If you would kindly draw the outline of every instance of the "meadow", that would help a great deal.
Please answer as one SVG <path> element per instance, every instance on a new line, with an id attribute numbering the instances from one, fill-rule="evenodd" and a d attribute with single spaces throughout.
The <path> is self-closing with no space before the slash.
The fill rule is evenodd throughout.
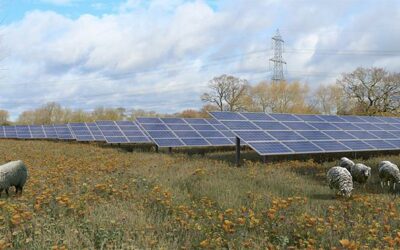
<path id="1" fill-rule="evenodd" d="M 283 161 L 264 164 L 257 160 L 244 162 L 242 168 L 236 168 L 230 160 L 225 160 L 233 157 L 233 152 L 211 152 L 204 156 L 182 152 L 171 154 L 148 152 L 128 152 L 122 149 L 88 144 L 44 141 L 26 141 L 0 140 L 0 163 L 18 159 L 24 160 L 31 173 L 22 196 L 15 197 L 13 188 L 8 199 L 3 192 L 0 201 L 0 249 L 224 249 L 374 249 L 394 249 L 400 247 L 400 217 L 398 196 L 380 188 L 377 176 L 377 166 L 382 156 L 362 161 L 372 167 L 373 177 L 365 187 L 357 186 L 351 199 L 337 198 L 326 184 L 325 173 L 335 162 L 317 163 L 313 161 Z M 400 163 L 400 156 L 385 156 L 385 160 Z"/>

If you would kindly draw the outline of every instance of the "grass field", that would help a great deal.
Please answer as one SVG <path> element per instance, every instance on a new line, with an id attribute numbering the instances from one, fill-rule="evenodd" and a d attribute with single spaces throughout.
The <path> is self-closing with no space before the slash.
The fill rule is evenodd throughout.
<path id="1" fill-rule="evenodd" d="M 336 163 L 330 162 L 319 164 L 309 161 L 293 161 L 264 164 L 258 161 L 245 161 L 243 168 L 235 168 L 229 161 L 217 160 L 232 156 L 234 152 L 222 153 L 214 152 L 203 156 L 180 153 L 171 155 L 146 152 L 126 152 L 120 149 L 87 144 L 58 142 L 1 140 L 0 145 L 0 163 L 20 158 L 28 165 L 30 176 L 22 196 L 16 198 L 13 190 L 10 198 L 5 198 L 4 192 L 0 201 L 0 248 L 29 249 L 189 249 L 197 248 L 264 249 L 302 249 L 306 248 L 369 249 L 400 248 L 400 227 L 399 198 L 380 188 L 377 177 L 377 164 L 383 158 L 374 158 L 364 162 L 373 168 L 373 178 L 365 188 L 357 186 L 350 200 L 336 198 L 325 182 L 325 172 Z M 400 164 L 400 157 L 389 156 L 384 158 Z"/>

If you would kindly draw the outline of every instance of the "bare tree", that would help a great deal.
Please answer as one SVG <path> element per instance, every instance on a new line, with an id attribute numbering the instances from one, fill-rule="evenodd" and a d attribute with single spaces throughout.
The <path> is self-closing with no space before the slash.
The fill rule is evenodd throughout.
<path id="1" fill-rule="evenodd" d="M 400 73 L 390 73 L 380 68 L 358 68 L 351 73 L 343 73 L 341 79 L 337 79 L 337 83 L 341 85 L 344 91 L 348 96 L 351 99 L 355 100 L 357 104 L 357 108 L 364 114 L 390 113 L 399 113 L 400 103 L 399 97 L 400 95 Z"/>
<path id="2" fill-rule="evenodd" d="M 239 110 L 243 108 L 242 99 L 246 92 L 248 86 L 248 82 L 246 80 L 237 78 L 233 76 L 226 75 L 222 75 L 214 78 L 209 82 L 210 91 L 202 95 L 201 98 L 203 102 L 207 102 L 216 105 L 220 111 L 227 110 L 232 111 Z"/>
<path id="3" fill-rule="evenodd" d="M 0 125 L 6 125 L 10 122 L 8 120 L 9 118 L 9 112 L 5 110 L 0 110 Z"/>
<path id="4" fill-rule="evenodd" d="M 318 111 L 324 114 L 346 114 L 351 113 L 351 111 L 354 107 L 354 101 L 350 100 L 345 94 L 342 87 L 336 84 L 332 84 L 330 85 L 322 85 L 317 88 L 313 94 L 313 102 L 315 106 Z"/>

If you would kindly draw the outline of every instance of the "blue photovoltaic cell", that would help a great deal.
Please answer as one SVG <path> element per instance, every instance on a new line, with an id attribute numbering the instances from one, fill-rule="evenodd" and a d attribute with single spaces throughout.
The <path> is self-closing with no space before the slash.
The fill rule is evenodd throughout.
<path id="1" fill-rule="evenodd" d="M 331 141 L 313 141 L 311 142 L 324 150 L 324 151 L 329 152 L 338 152 L 347 151 L 351 150 L 351 149 L 336 141 L 335 141 L 329 140 Z"/>
<path id="2" fill-rule="evenodd" d="M 395 148 L 400 148 L 400 140 L 388 140 L 386 141 L 393 145 L 397 147 Z"/>
<path id="3" fill-rule="evenodd" d="M 213 131 L 217 130 L 211 125 L 190 125 L 194 128 L 193 129 L 201 131 L 212 131 L 215 130 Z M 214 126 L 218 126 L 220 125 L 216 125 Z M 226 130 L 226 127 L 225 128 Z"/>
<path id="4" fill-rule="evenodd" d="M 48 139 L 58 139 L 58 137 L 55 129 L 53 125 L 43 125 L 43 129 L 46 137 Z"/>
<path id="5" fill-rule="evenodd" d="M 245 118 L 240 115 L 241 114 L 230 112 L 211 112 L 211 113 L 216 119 L 221 121 L 224 120 L 245 120 Z"/>
<path id="6" fill-rule="evenodd" d="M 289 130 L 289 128 L 288 128 L 281 123 L 279 122 L 254 122 L 255 124 L 263 130 Z"/>
<path id="7" fill-rule="evenodd" d="M 378 117 L 368 116 L 360 116 L 360 118 L 368 122 L 373 123 L 382 123 L 383 121 L 377 118 Z"/>
<path id="8" fill-rule="evenodd" d="M 87 125 L 90 131 L 94 138 L 94 140 L 99 141 L 105 141 L 105 139 L 103 135 L 100 130 L 96 124 L 97 123 L 87 123 Z"/>
<path id="9" fill-rule="evenodd" d="M 203 119 L 208 123 L 214 125 L 223 124 L 214 118 L 210 118 L 212 119 Z M 189 120 L 188 118 L 187 120 Z"/>
<path id="10" fill-rule="evenodd" d="M 390 124 L 400 130 L 400 123 L 393 123 L 395 124 Z"/>
<path id="11" fill-rule="evenodd" d="M 180 138 L 201 138 L 200 134 L 195 131 L 191 130 L 193 131 L 175 131 L 176 136 Z"/>
<path id="12" fill-rule="evenodd" d="M 339 142 L 353 150 L 369 150 L 374 149 L 373 147 L 367 144 L 362 141 L 358 140 L 354 140 L 350 141 L 339 141 Z"/>
<path id="13" fill-rule="evenodd" d="M 185 124 L 185 121 L 181 118 L 161 118 L 162 121 L 167 124 Z"/>
<path id="14" fill-rule="evenodd" d="M 294 141 L 305 140 L 305 138 L 304 138 L 292 131 L 268 131 L 268 133 L 279 141 Z"/>
<path id="15" fill-rule="evenodd" d="M 254 121 L 262 121 L 275 120 L 272 117 L 264 113 L 242 113 L 244 112 L 240 113 L 249 120 Z"/>
<path id="16" fill-rule="evenodd" d="M 223 137 L 221 138 L 225 137 L 221 132 L 217 131 L 198 131 L 199 134 L 204 137 L 209 138 L 214 138 Z"/>
<path id="17" fill-rule="evenodd" d="M 319 152 L 324 151 L 308 141 L 297 141 L 295 142 L 284 142 L 282 143 L 295 152 L 300 153 L 305 153 L 310 152 L 308 153 L 315 152 Z"/>
<path id="18" fill-rule="evenodd" d="M 210 145 L 205 139 L 201 138 L 182 138 L 182 142 L 183 141 L 185 145 L 190 146 L 206 146 Z"/>
<path id="19" fill-rule="evenodd" d="M 229 139 L 225 138 L 206 138 L 206 139 L 211 145 L 218 146 L 224 146 L 233 145 L 233 144 Z"/>
<path id="20" fill-rule="evenodd" d="M 122 127 L 120 127 L 120 128 L 122 132 L 125 136 L 136 137 L 141 137 L 145 136 L 143 132 L 138 130 L 127 130 Z"/>
<path id="21" fill-rule="evenodd" d="M 77 141 L 94 141 L 94 138 L 91 133 L 89 129 L 86 125 L 85 123 L 70 123 L 69 125 L 72 132 L 74 136 Z"/>
<path id="22" fill-rule="evenodd" d="M 226 137 L 231 138 L 235 137 L 234 133 L 228 130 L 224 131 L 219 131 L 222 133 L 226 136 Z"/>
<path id="23" fill-rule="evenodd" d="M 119 130 L 112 130 L 114 131 L 108 130 L 102 131 L 103 134 L 107 141 L 108 141 L 109 137 L 122 137 L 124 136 L 122 132 L 118 129 Z"/>
<path id="24" fill-rule="evenodd" d="M 397 148 L 395 146 L 388 143 L 383 140 L 365 140 L 364 142 L 378 149 L 393 149 Z"/>
<path id="25" fill-rule="evenodd" d="M 0 138 L 5 138 L 4 127 L 2 126 L 0 126 Z"/>
<path id="26" fill-rule="evenodd" d="M 151 130 L 147 131 L 149 134 L 151 138 L 176 138 L 176 136 L 170 131 L 152 131 Z"/>
<path id="27" fill-rule="evenodd" d="M 109 136 L 107 137 L 106 135 L 106 139 L 107 143 L 128 143 L 128 139 L 124 136 Z"/>
<path id="28" fill-rule="evenodd" d="M 4 126 L 5 136 L 7 138 L 17 138 L 17 135 L 15 126 Z"/>
<path id="29" fill-rule="evenodd" d="M 35 139 L 42 139 L 46 138 L 46 136 L 43 129 L 43 126 L 39 125 L 30 125 L 29 128 L 31 132 L 32 138 Z"/>
<path id="30" fill-rule="evenodd" d="M 56 131 L 58 139 L 67 140 L 73 140 L 74 138 L 69 128 L 66 124 L 62 125 L 54 125 L 54 127 Z"/>
<path id="31" fill-rule="evenodd" d="M 160 146 L 161 147 L 173 147 L 184 146 L 184 145 L 179 139 L 169 138 L 170 139 L 155 138 L 154 140 L 156 144 Z"/>
<path id="32" fill-rule="evenodd" d="M 100 120 L 102 121 L 96 121 L 96 124 L 99 125 L 115 125 L 115 122 L 113 121 L 106 120 L 108 121 L 104 120 Z"/>
<path id="33" fill-rule="evenodd" d="M 299 114 L 295 115 L 302 120 L 304 121 L 311 122 L 324 122 L 324 120 L 323 120 L 316 115 L 297 115 Z"/>
<path id="34" fill-rule="evenodd" d="M 362 129 L 367 130 L 381 130 L 381 128 L 377 127 L 370 123 L 357 123 L 356 125 Z"/>
<path id="35" fill-rule="evenodd" d="M 192 118 L 188 119 L 184 119 L 188 124 L 197 125 L 208 125 L 209 123 L 206 119 L 198 118 Z M 214 120 L 216 119 L 207 119 L 211 121 L 212 120 L 216 121 Z M 218 121 L 217 125 L 219 123 Z"/>
<path id="36" fill-rule="evenodd" d="M 15 125 L 17 136 L 17 138 L 25 139 L 29 139 L 32 138 L 29 128 L 29 126 L 23 125 L 17 125 L 16 127 Z"/>
<path id="37" fill-rule="evenodd" d="M 330 140 L 331 138 L 325 134 L 319 131 L 295 131 L 298 133 L 302 136 L 308 140 Z"/>
<path id="38" fill-rule="evenodd" d="M 341 118 L 349 122 L 356 123 L 362 123 L 366 121 L 362 119 L 358 116 L 341 116 Z"/>
<path id="39" fill-rule="evenodd" d="M 352 135 L 358 139 L 377 139 L 377 137 L 371 134 L 366 131 L 348 131 L 346 132 Z"/>
<path id="40" fill-rule="evenodd" d="M 288 127 L 293 130 L 315 130 L 315 128 L 311 126 L 304 122 L 281 122 Z"/>
<path id="41" fill-rule="evenodd" d="M 158 118 L 150 118 L 146 117 L 148 118 L 144 117 L 146 118 L 138 118 L 136 119 L 138 123 L 143 124 L 149 123 L 152 124 L 162 124 L 162 121 Z"/>
<path id="42" fill-rule="evenodd" d="M 133 137 L 131 136 L 126 136 L 126 137 L 128 141 L 128 143 L 148 143 L 152 141 L 146 136 L 137 136 Z"/>
<path id="43" fill-rule="evenodd" d="M 397 131 L 390 131 L 390 133 L 394 135 L 395 138 L 400 138 L 400 130 L 395 130 Z"/>
<path id="44" fill-rule="evenodd" d="M 115 121 L 115 123 L 119 126 L 136 126 L 134 122 L 132 121 L 124 121 L 118 120 L 120 121 Z"/>
<path id="45" fill-rule="evenodd" d="M 162 130 L 167 131 L 169 130 L 167 126 L 163 124 L 142 124 L 142 125 L 144 129 L 149 131 L 152 130 L 157 130 L 161 131 Z"/>
<path id="46" fill-rule="evenodd" d="M 254 142 L 247 144 L 251 147 L 257 152 L 261 155 L 267 155 L 282 154 L 286 154 L 294 152 L 292 151 L 281 143 L 279 142 Z"/>
<path id="47" fill-rule="evenodd" d="M 384 131 L 369 131 L 369 133 L 370 133 L 381 139 L 394 139 L 398 137 L 396 136 L 391 133 Z"/>
<path id="48" fill-rule="evenodd" d="M 399 129 L 389 124 L 379 123 L 375 123 L 374 125 L 384 130 L 397 130 Z"/>
<path id="49" fill-rule="evenodd" d="M 241 138 L 243 140 L 247 142 L 254 141 L 272 141 L 276 140 L 264 132 L 262 131 L 236 131 L 237 136 Z"/>
<path id="50" fill-rule="evenodd" d="M 338 130 L 340 129 L 334 126 L 329 123 L 317 123 L 311 122 L 313 123 L 308 123 L 312 126 L 319 130 Z"/>
<path id="51" fill-rule="evenodd" d="M 188 125 L 182 124 L 169 124 L 167 125 L 171 130 L 176 131 L 191 130 L 193 129 Z"/>
<path id="52" fill-rule="evenodd" d="M 379 119 L 385 122 L 390 123 L 397 123 L 398 122 L 395 118 L 389 117 L 379 117 Z"/>
<path id="53" fill-rule="evenodd" d="M 271 113 L 273 114 L 268 114 L 272 117 L 279 121 L 300 121 L 300 119 L 295 116 L 291 114 L 277 114 Z"/>
<path id="54" fill-rule="evenodd" d="M 225 130 L 229 130 L 228 129 L 225 125 L 221 124 L 217 125 L 213 125 L 214 128 L 219 131 Z M 211 131 L 208 129 L 198 129 L 200 128 L 195 126 L 197 125 L 191 125 L 195 127 L 193 128 L 200 131 Z"/>
<path id="55" fill-rule="evenodd" d="M 344 123 L 330 123 L 337 127 L 343 130 L 362 130 L 361 128 L 357 127 L 357 126 L 350 123 L 346 123 L 348 122 Z"/>
<path id="56" fill-rule="evenodd" d="M 223 124 L 229 128 L 229 129 L 234 130 L 257 130 L 257 127 L 250 122 L 248 121 L 223 121 Z"/>
<path id="57" fill-rule="evenodd" d="M 334 115 L 319 115 L 320 118 L 328 122 L 346 122 L 346 121 L 338 116 Z"/>
<path id="58" fill-rule="evenodd" d="M 353 136 L 344 131 L 325 131 L 323 132 L 334 139 L 339 140 L 348 140 L 355 139 L 357 138 Z"/>

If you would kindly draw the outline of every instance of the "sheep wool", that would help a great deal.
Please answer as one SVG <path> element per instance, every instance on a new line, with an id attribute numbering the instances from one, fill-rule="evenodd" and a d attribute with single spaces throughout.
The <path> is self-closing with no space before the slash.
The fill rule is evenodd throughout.
<path id="1" fill-rule="evenodd" d="M 345 157 L 342 157 L 340 160 L 340 167 L 345 168 L 350 172 L 351 171 L 351 167 L 355 165 L 355 163 L 349 159 Z"/>
<path id="2" fill-rule="evenodd" d="M 24 163 L 20 160 L 16 161 L 13 161 L 0 166 L 0 197 L 2 192 L 4 189 L 6 193 L 8 196 L 8 191 L 9 187 L 14 186 L 15 186 L 16 190 L 16 193 L 20 192 L 21 193 L 28 177 L 28 171 Z"/>
<path id="3" fill-rule="evenodd" d="M 327 178 L 329 185 L 330 189 L 337 189 L 342 196 L 350 197 L 353 189 L 353 184 L 352 177 L 349 171 L 345 168 L 337 166 L 330 168 L 327 174 Z"/>
<path id="4" fill-rule="evenodd" d="M 400 172 L 398 166 L 390 162 L 386 161 L 385 162 L 381 162 L 379 166 L 380 166 L 379 171 L 379 177 L 381 181 L 381 185 L 383 189 L 383 187 L 385 182 L 387 182 L 390 188 L 393 183 L 393 190 L 395 189 L 396 183 L 399 183 L 400 185 Z"/>
<path id="5" fill-rule="evenodd" d="M 365 184 L 370 176 L 371 176 L 371 168 L 363 164 L 359 163 L 357 163 L 351 167 L 350 173 L 351 173 L 353 181 L 361 184 Z"/>

